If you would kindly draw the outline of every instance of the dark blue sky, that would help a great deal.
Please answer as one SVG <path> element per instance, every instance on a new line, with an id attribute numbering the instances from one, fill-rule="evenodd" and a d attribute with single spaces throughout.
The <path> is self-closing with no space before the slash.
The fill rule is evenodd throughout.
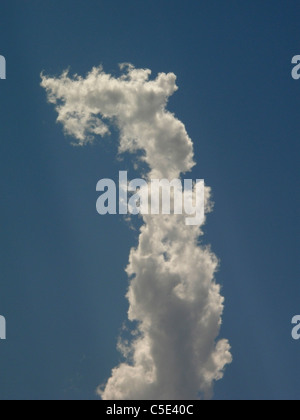
<path id="1" fill-rule="evenodd" d="M 117 72 L 119 62 L 131 62 L 137 67 L 150 68 L 154 73 L 173 71 L 178 77 L 179 90 L 171 100 L 169 107 L 185 125 L 195 144 L 197 166 L 192 175 L 194 179 L 203 177 L 213 189 L 216 210 L 208 218 L 205 240 L 222 261 L 217 278 L 226 301 L 222 336 L 230 339 L 234 360 L 215 389 L 215 399 L 298 399 L 300 386 L 300 343 L 291 340 L 291 318 L 300 312 L 299 249 L 299 187 L 300 83 L 291 78 L 291 58 L 300 52 L 300 1 L 242 1 L 116 0 L 27 0 L 4 0 L 1 5 L 0 26 L 0 53 L 7 58 L 7 81 L 0 81 L 0 187 L 1 195 L 0 314 L 7 318 L 9 340 L 0 342 L 0 399 L 94 399 L 96 387 L 107 379 L 120 357 L 116 350 L 116 341 L 127 311 L 126 293 L 128 282 L 125 272 L 130 247 L 136 244 L 137 236 L 119 217 L 101 218 L 95 211 L 97 181 L 102 178 L 114 178 L 126 165 L 116 161 L 116 135 L 85 148 L 73 148 L 55 123 L 56 115 L 40 85 L 40 71 L 56 76 L 69 66 L 74 73 L 85 74 L 92 66 L 102 64 L 107 72 Z"/>

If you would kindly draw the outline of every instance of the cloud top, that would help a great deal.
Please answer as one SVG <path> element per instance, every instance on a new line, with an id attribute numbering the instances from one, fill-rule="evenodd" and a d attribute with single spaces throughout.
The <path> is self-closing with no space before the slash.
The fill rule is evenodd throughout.
<path id="1" fill-rule="evenodd" d="M 130 65 L 122 65 L 121 68 L 126 72 L 117 78 L 105 73 L 101 67 L 95 68 L 84 78 L 77 76 L 71 79 L 66 71 L 58 78 L 53 78 L 42 75 L 42 85 L 48 93 L 48 100 L 55 105 L 58 115 L 57 121 L 63 124 L 65 133 L 75 138 L 80 146 L 94 141 L 95 135 L 104 136 L 110 134 L 109 125 L 115 123 L 120 131 L 120 139 L 119 152 L 132 152 L 143 151 L 143 159 L 151 169 L 151 178 L 177 178 L 179 174 L 187 172 L 194 166 L 193 155 L 193 144 L 187 133 L 183 124 L 171 113 L 166 110 L 168 99 L 177 89 L 176 82 L 176 76 L 172 73 L 167 74 L 163 73 L 159 74 L 155 80 L 149 80 L 152 71 L 145 69 L 136 69 Z"/>

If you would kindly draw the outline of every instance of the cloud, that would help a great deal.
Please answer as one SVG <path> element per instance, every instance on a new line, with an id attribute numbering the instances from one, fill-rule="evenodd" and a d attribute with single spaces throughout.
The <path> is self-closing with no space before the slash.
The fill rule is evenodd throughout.
<path id="1" fill-rule="evenodd" d="M 137 322 L 138 327 L 130 343 L 119 343 L 119 348 L 123 353 L 125 361 L 114 369 L 107 383 L 98 389 L 99 394 L 104 400 L 151 399 L 191 399 L 212 397 L 214 381 L 222 379 L 225 366 L 231 362 L 230 346 L 227 340 L 218 340 L 224 306 L 224 300 L 220 293 L 220 287 L 214 280 L 219 261 L 209 248 L 198 244 L 202 232 L 199 226 L 185 226 L 185 216 L 158 216 L 144 215 L 137 248 L 131 250 L 127 271 L 130 281 L 127 297 L 129 302 L 128 320 Z M 113 124 L 118 127 L 120 134 L 119 152 L 139 153 L 140 159 L 148 164 L 149 170 L 148 177 L 174 179 L 191 170 L 194 165 L 193 143 L 187 133 L 184 124 L 166 109 L 168 98 L 177 90 L 175 74 L 160 73 L 155 80 L 150 80 L 151 70 L 137 69 L 127 64 L 121 66 L 122 75 L 117 78 L 105 73 L 102 68 L 95 68 L 84 78 L 77 76 L 71 78 L 67 72 L 56 78 L 42 75 L 42 86 L 46 89 L 49 101 L 54 104 L 58 113 L 58 122 L 63 124 L 65 132 L 76 139 L 77 143 L 82 146 L 93 141 L 96 135 L 104 136 L 109 134 L 109 126 Z M 209 212 L 210 189 L 206 188 L 206 207 Z"/>
<path id="2" fill-rule="evenodd" d="M 183 124 L 166 110 L 167 99 L 177 90 L 175 75 L 161 73 L 154 81 L 149 81 L 150 70 L 138 70 L 128 65 L 126 73 L 119 78 L 115 78 L 103 72 L 102 68 L 95 68 L 84 78 L 77 76 L 72 80 L 65 71 L 60 78 L 52 78 L 42 75 L 42 86 L 48 91 L 48 98 L 51 103 L 55 104 L 58 115 L 57 121 L 63 124 L 66 134 L 74 137 L 79 145 L 84 145 L 93 141 L 95 135 L 103 136 L 109 134 L 109 123 L 115 123 L 121 132 L 119 149 L 121 153 L 127 151 L 134 153 L 139 150 L 144 152 L 143 158 L 152 169 L 151 177 L 158 178 L 168 177 L 175 178 L 181 172 L 185 172 L 193 168 L 193 146 Z"/>

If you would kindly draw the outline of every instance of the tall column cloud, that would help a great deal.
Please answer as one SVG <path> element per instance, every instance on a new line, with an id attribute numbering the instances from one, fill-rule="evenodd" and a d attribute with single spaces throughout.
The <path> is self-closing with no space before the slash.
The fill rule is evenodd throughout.
<path id="1" fill-rule="evenodd" d="M 214 382 L 222 378 L 225 366 L 232 361 L 228 340 L 218 340 L 224 307 L 224 299 L 220 293 L 220 287 L 215 280 L 215 274 L 218 267 L 218 260 L 208 247 L 199 245 L 199 238 L 202 234 L 201 226 L 186 226 L 184 215 L 144 215 L 137 248 L 131 249 L 127 271 L 130 281 L 127 297 L 129 302 L 128 319 L 138 324 L 130 343 L 119 343 L 125 361 L 112 370 L 111 376 L 106 383 L 97 390 L 103 400 L 152 399 L 199 399 L 212 397 Z M 117 126 L 120 132 L 119 153 L 129 152 L 133 154 L 135 165 L 137 158 L 148 165 L 148 179 L 174 179 L 191 170 L 195 166 L 192 141 L 186 131 L 184 124 L 166 109 L 169 97 L 177 91 L 176 75 L 161 73 L 152 81 L 149 69 L 137 69 L 127 63 L 120 67 L 122 72 L 120 78 L 104 73 L 102 67 L 94 68 L 84 78 L 79 76 L 70 77 L 67 71 L 59 77 L 50 77 L 43 74 L 41 85 L 47 92 L 48 99 L 55 107 L 58 114 L 57 121 L 63 125 L 65 133 L 73 137 L 76 144 L 83 146 L 94 141 L 96 136 L 109 135 L 111 125 Z M 206 211 L 210 210 L 209 199 L 211 190 L 206 186 Z"/>

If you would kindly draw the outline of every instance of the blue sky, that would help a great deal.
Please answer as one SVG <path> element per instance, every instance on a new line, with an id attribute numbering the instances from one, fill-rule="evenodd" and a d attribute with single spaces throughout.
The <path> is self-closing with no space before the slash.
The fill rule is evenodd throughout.
<path id="1" fill-rule="evenodd" d="M 120 360 L 115 343 L 127 312 L 128 303 L 124 297 L 129 282 L 125 273 L 130 248 L 137 243 L 137 235 L 118 217 L 101 218 L 95 211 L 95 185 L 100 178 L 113 178 L 125 166 L 116 159 L 117 135 L 84 148 L 74 148 L 55 122 L 56 114 L 46 101 L 45 91 L 40 87 L 40 72 L 57 75 L 69 67 L 73 73 L 85 74 L 95 65 L 102 64 L 107 72 L 117 73 L 119 62 L 132 62 L 136 67 L 149 68 L 154 72 L 175 72 L 180 90 L 171 98 L 169 107 L 184 124 L 194 142 L 197 165 L 192 174 L 193 178 L 204 178 L 212 188 L 216 206 L 205 227 L 205 240 L 221 260 L 221 267 L 217 277 L 226 300 L 221 336 L 230 339 L 234 361 L 227 369 L 224 379 L 215 385 L 215 399 L 298 399 L 300 350 L 299 343 L 291 340 L 291 318 L 300 312 L 298 203 L 299 199 L 299 133 L 300 83 L 291 78 L 291 58 L 300 52 L 299 16 L 300 6 L 298 1 L 197 1 L 136 1 L 66 0 L 20 1 L 12 0 L 1 5 L 0 28 L 0 53 L 7 59 L 7 80 L 0 83 L 0 175 L 1 195 L 0 314 L 7 318 L 9 340 L 0 342 L 0 399 L 96 399 L 95 388 L 109 377 L 111 370 Z"/>

